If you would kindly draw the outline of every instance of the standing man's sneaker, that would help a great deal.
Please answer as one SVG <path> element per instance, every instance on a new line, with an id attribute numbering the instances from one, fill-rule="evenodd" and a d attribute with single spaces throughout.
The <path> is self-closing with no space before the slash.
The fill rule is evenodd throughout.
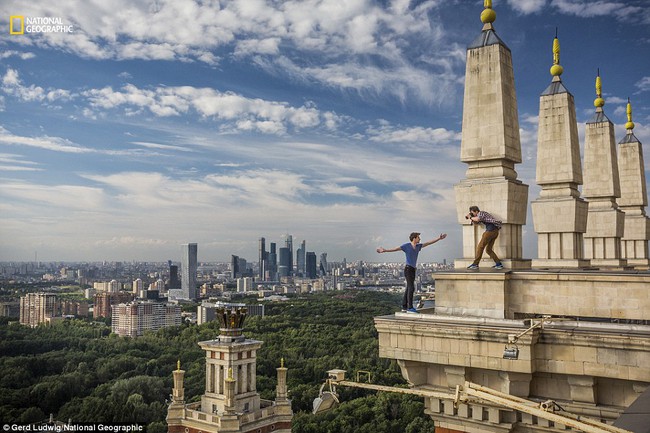
<path id="1" fill-rule="evenodd" d="M 415 308 L 411 307 L 412 308 L 407 309 L 407 313 L 417 313 L 417 310 Z"/>
<path id="2" fill-rule="evenodd" d="M 497 263 L 491 268 L 493 268 L 499 270 L 504 269 L 504 267 L 501 262 Z"/>
<path id="3" fill-rule="evenodd" d="M 478 270 L 479 268 L 480 267 L 476 264 L 472 264 L 467 267 L 468 270 Z"/>

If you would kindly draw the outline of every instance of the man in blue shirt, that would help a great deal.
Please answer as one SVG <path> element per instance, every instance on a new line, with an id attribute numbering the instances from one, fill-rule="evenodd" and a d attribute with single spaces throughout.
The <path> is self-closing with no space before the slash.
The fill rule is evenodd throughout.
<path id="1" fill-rule="evenodd" d="M 413 306 L 413 296 L 415 289 L 415 284 L 414 284 L 416 273 L 418 255 L 421 249 L 446 238 L 447 234 L 443 233 L 437 238 L 420 244 L 420 233 L 414 232 L 409 235 L 410 242 L 395 248 L 389 249 L 385 249 L 382 247 L 377 248 L 377 253 L 404 251 L 406 258 L 406 263 L 404 271 L 406 282 L 406 288 L 403 299 L 402 311 L 414 313 L 418 312 Z"/>

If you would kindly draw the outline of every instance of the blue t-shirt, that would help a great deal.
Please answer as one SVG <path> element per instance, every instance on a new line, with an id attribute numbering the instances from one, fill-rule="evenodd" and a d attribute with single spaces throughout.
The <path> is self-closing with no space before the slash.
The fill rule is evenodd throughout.
<path id="1" fill-rule="evenodd" d="M 422 244 L 418 243 L 414 249 L 412 245 L 409 241 L 409 243 L 402 244 L 400 248 L 405 252 L 406 258 L 406 264 L 415 268 L 417 267 L 417 260 L 419 252 L 422 248 Z"/>

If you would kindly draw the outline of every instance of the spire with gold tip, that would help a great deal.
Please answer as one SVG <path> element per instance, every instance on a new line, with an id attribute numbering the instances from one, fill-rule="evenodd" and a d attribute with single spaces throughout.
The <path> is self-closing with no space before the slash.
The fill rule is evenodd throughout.
<path id="1" fill-rule="evenodd" d="M 553 41 L 553 64 L 550 69 L 550 73 L 553 77 L 553 80 L 556 81 L 560 80 L 560 77 L 563 72 L 563 67 L 559 64 L 560 58 L 560 45 L 559 40 L 557 36 L 557 27 L 556 29 L 556 33 L 555 37 Z"/>
<path id="2" fill-rule="evenodd" d="M 491 27 L 491 24 L 495 21 L 496 17 L 496 12 L 492 8 L 492 0 L 484 0 L 484 9 L 479 17 L 484 25 L 484 28 Z"/>
<path id="3" fill-rule="evenodd" d="M 596 85 L 595 83 L 597 97 L 594 101 L 594 106 L 595 106 L 597 110 L 595 111 L 602 111 L 602 107 L 605 105 L 605 101 L 602 97 L 602 87 L 601 80 L 599 72 L 599 68 L 598 70 L 598 74 L 596 78 Z"/>
<path id="4" fill-rule="evenodd" d="M 632 120 L 632 109 L 629 97 L 628 99 L 627 105 L 626 109 L 627 117 L 627 124 L 626 122 L 625 127 L 626 129 L 628 134 L 632 133 L 635 126 L 635 125 Z"/>

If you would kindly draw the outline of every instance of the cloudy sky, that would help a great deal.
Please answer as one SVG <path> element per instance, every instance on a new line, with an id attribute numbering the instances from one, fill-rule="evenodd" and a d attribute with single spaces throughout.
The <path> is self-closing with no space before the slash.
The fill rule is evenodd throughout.
<path id="1" fill-rule="evenodd" d="M 305 238 L 308 251 L 327 252 L 329 260 L 381 260 L 373 249 L 403 244 L 411 231 L 421 231 L 425 241 L 447 231 L 448 239 L 423 251 L 421 262 L 461 256 L 461 232 L 456 222 L 453 186 L 464 178 L 465 166 L 459 160 L 466 47 L 480 32 L 483 1 L 465 0 L 307 0 L 299 1 L 263 0 L 3 0 L 0 6 L 0 261 L 56 260 L 75 261 L 116 260 L 179 260 L 181 243 L 198 242 L 200 261 L 224 261 L 233 253 L 256 262 L 258 237 L 282 244 L 286 232 L 293 235 L 294 245 Z M 524 162 L 517 167 L 519 178 L 530 186 L 529 202 L 540 194 L 534 178 L 539 95 L 550 82 L 553 38 L 558 27 L 564 83 L 575 97 L 580 135 L 593 112 L 594 82 L 598 67 L 602 78 L 606 113 L 616 126 L 617 142 L 624 136 L 626 98 L 632 98 L 636 136 L 647 145 L 650 140 L 650 3 L 646 0 L 494 0 L 497 32 L 513 52 Z M 10 35 L 9 16 L 57 18 L 74 32 Z M 530 214 L 525 232 L 525 257 L 536 256 L 536 239 Z"/>

